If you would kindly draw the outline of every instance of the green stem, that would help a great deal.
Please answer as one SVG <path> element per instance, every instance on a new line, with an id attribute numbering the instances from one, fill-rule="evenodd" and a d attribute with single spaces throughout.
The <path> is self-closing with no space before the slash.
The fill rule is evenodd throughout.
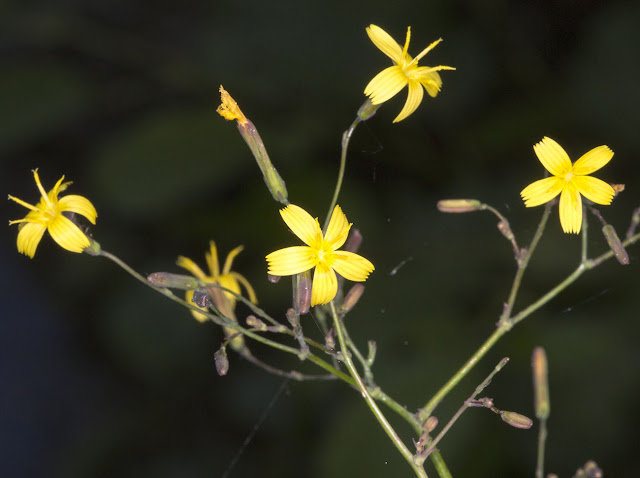
<path id="1" fill-rule="evenodd" d="M 471 357 L 445 384 L 427 403 L 417 414 L 418 419 L 423 422 L 430 416 L 433 411 L 449 392 L 459 383 L 498 340 L 516 325 L 546 304 L 579 278 L 583 273 L 596 267 L 606 260 L 610 259 L 614 255 L 613 251 L 608 251 L 593 259 L 581 262 L 578 267 L 561 282 L 543 296 L 514 316 L 510 317 L 503 313 L 496 329 L 492 334 Z M 538 232 L 542 233 L 543 228 L 539 227 L 527 254 L 529 258 L 539 238 Z M 514 288 L 516 292 L 523 274 L 517 274 L 510 300 L 515 301 Z M 640 233 L 638 233 L 623 242 L 624 247 L 640 240 Z M 547 220 L 546 210 L 540 225 Z M 520 267 L 525 267 L 529 259 L 528 257 Z M 512 307 L 514 303 L 508 303 L 506 307 Z"/>
<path id="2" fill-rule="evenodd" d="M 546 419 L 541 419 L 538 437 L 537 463 L 536 465 L 535 478 L 543 478 L 544 472 L 545 442 L 546 442 L 547 432 Z"/>
<path id="3" fill-rule="evenodd" d="M 351 358 L 347 342 L 346 341 L 342 323 L 338 315 L 335 305 L 333 301 L 329 303 L 334 325 L 343 355 L 343 359 L 353 379 L 356 381 L 357 387 L 365 400 L 369 408 L 378 421 L 385 432 L 395 446 L 412 468 L 418 477 L 428 478 L 425 469 L 413 462 L 413 455 L 402 441 L 375 402 L 359 374 Z"/>
<path id="4" fill-rule="evenodd" d="M 335 189 L 325 221 L 323 228 L 323 232 L 326 232 L 327 227 L 337 201 L 341 189 L 345 171 L 347 151 L 350 140 L 353 133 L 358 124 L 363 120 L 358 116 L 346 131 L 343 133 L 341 145 L 341 156 L 338 177 Z"/>

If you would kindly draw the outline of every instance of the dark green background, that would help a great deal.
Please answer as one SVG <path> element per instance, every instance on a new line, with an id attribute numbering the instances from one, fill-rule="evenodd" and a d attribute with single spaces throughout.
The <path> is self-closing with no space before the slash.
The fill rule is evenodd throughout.
<path id="1" fill-rule="evenodd" d="M 390 61 L 366 38 L 365 27 L 375 22 L 401 42 L 411 24 L 413 55 L 440 36 L 445 40 L 420 63 L 456 66 L 456 72 L 443 72 L 443 91 L 401 124 L 390 124 L 403 105 L 404 91 L 354 134 L 340 205 L 366 238 L 360 251 L 376 265 L 360 305 L 348 318 L 351 336 L 364 347 L 368 338 L 378 342 L 377 382 L 412 411 L 421 406 L 493 330 L 515 268 L 509 244 L 499 234 L 489 213 L 458 216 L 438 214 L 434 203 L 444 197 L 476 197 L 507 214 L 522 245 L 530 239 L 542 210 L 525 210 L 518 192 L 544 172 L 531 147 L 546 134 L 560 142 L 574 160 L 593 147 L 606 143 L 616 152 L 613 161 L 595 176 L 628 188 L 603 214 L 624 235 L 632 209 L 638 206 L 640 35 L 638 2 L 396 2 L 68 1 L 54 2 L 4 2 L 0 8 L 0 147 L 2 190 L 30 202 L 38 199 L 29 169 L 37 167 L 48 190 L 62 174 L 74 182 L 69 191 L 89 197 L 100 212 L 94 238 L 143 273 L 178 270 L 174 260 L 181 253 L 203 264 L 208 241 L 215 238 L 223 255 L 240 243 L 246 246 L 235 265 L 253 284 L 263 307 L 282 318 L 290 293 L 287 279 L 276 285 L 266 282 L 264 254 L 297 241 L 288 233 L 236 128 L 216 114 L 218 84 L 224 84 L 258 128 L 289 189 L 291 201 L 324 219 L 336 176 L 341 135 L 362 102 L 364 85 Z M 66 253 L 45 237 L 33 261 L 15 252 L 16 226 L 2 234 L 3 312 L 0 333 L 0 463 L 2 476 L 107 477 L 221 477 L 283 382 L 232 356 L 229 376 L 217 377 L 212 360 L 221 336 L 214 326 L 197 324 L 186 311 L 135 282 L 106 260 Z M 568 478 L 588 459 L 595 459 L 610 477 L 638 476 L 638 332 L 638 247 L 630 249 L 632 264 L 623 268 L 611 260 L 508 334 L 435 412 L 443 424 L 504 355 L 512 360 L 486 391 L 499 407 L 533 416 L 529 357 L 535 345 L 547 347 L 552 401 L 547 460 L 549 470 Z M 229 476 L 295 477 L 412 476 L 357 394 L 341 383 L 288 383 Z M 520 477 L 534 475 L 536 432 L 512 429 L 486 410 L 469 411 L 440 444 L 454 476 Z M 536 299 L 573 270 L 579 258 L 579 238 L 561 233 L 556 210 L 524 285 L 516 310 Z M 300 367 L 299 360 L 256 347 L 255 354 L 286 369 Z M 607 249 L 598 227 L 590 216 L 593 255 Z M 25 210 L 10 202 L 5 218 L 22 218 Z M 311 316 L 302 323 L 309 336 L 318 334 Z M 411 433 L 394 419 L 409 444 Z M 389 272 L 410 257 L 394 276 Z"/>

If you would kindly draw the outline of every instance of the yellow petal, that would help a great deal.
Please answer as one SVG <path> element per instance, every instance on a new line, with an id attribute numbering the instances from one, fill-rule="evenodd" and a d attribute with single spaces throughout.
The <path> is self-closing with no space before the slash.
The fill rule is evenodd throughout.
<path id="1" fill-rule="evenodd" d="M 442 83 L 441 77 L 434 69 L 427 67 L 421 67 L 416 70 L 417 74 L 415 73 L 412 75 L 415 80 L 420 82 L 426 90 L 431 97 L 435 97 L 439 93 Z"/>
<path id="2" fill-rule="evenodd" d="M 312 248 L 304 246 L 294 246 L 275 251 L 266 256 L 269 268 L 267 273 L 278 276 L 287 276 L 303 272 L 312 268 L 317 264 L 318 260 L 317 255 Z"/>
<path id="3" fill-rule="evenodd" d="M 335 250 L 341 247 L 345 242 L 347 238 L 351 225 L 342 211 L 340 207 L 337 204 L 334 209 L 324 238 L 332 250 Z"/>
<path id="4" fill-rule="evenodd" d="M 408 78 L 403 72 L 401 68 L 397 66 L 393 66 L 387 68 L 376 75 L 369 83 L 365 89 L 364 94 L 370 97 L 372 104 L 376 105 L 387 101 L 401 91 L 408 82 Z"/>
<path id="5" fill-rule="evenodd" d="M 571 172 L 572 164 L 567 154 L 559 144 L 550 138 L 544 137 L 541 141 L 534 146 L 535 153 L 543 165 L 549 172 L 555 176 L 560 176 L 564 177 L 567 173 Z"/>
<path id="6" fill-rule="evenodd" d="M 209 309 L 203 308 L 192 302 L 194 291 L 192 290 L 187 290 L 185 296 L 185 300 L 191 305 L 199 308 L 204 311 L 208 311 Z M 192 316 L 200 322 L 205 322 L 210 319 L 205 315 L 194 310 L 190 309 Z"/>
<path id="7" fill-rule="evenodd" d="M 214 278 L 220 275 L 220 271 L 219 264 L 218 254 L 216 245 L 214 241 L 210 241 L 210 251 L 205 254 L 205 258 L 209 271 L 210 275 Z"/>
<path id="8" fill-rule="evenodd" d="M 365 281 L 370 273 L 375 269 L 372 263 L 360 255 L 346 251 L 337 251 L 332 254 L 333 258 L 332 265 L 333 269 L 346 279 L 359 282 Z"/>
<path id="9" fill-rule="evenodd" d="M 19 231 L 17 239 L 17 247 L 19 252 L 33 258 L 37 247 L 47 227 L 38 223 L 23 223 Z"/>
<path id="10" fill-rule="evenodd" d="M 586 175 L 590 174 L 606 165 L 612 158 L 614 154 L 606 145 L 602 145 L 591 150 L 578 159 L 573 166 L 573 173 L 579 175 Z"/>
<path id="11" fill-rule="evenodd" d="M 247 292 L 249 299 L 252 303 L 257 304 L 258 302 L 256 294 L 253 288 L 249 282 L 243 276 L 236 272 L 230 272 L 230 275 L 234 277 L 238 282 L 244 286 Z"/>
<path id="12" fill-rule="evenodd" d="M 564 180 L 558 177 L 552 176 L 534 182 L 521 191 L 521 195 L 525 202 L 525 207 L 534 207 L 545 203 L 556 197 L 561 191 L 564 184 Z"/>
<path id="13" fill-rule="evenodd" d="M 334 271 L 324 264 L 318 264 L 315 270 L 313 280 L 310 305 L 312 306 L 325 304 L 334 299 L 337 293 L 337 278 Z"/>
<path id="14" fill-rule="evenodd" d="M 73 212 L 81 215 L 88 219 L 92 224 L 96 224 L 97 211 L 91 202 L 83 196 L 75 195 L 70 195 L 60 198 L 58 204 L 58 210 L 62 212 L 63 211 Z"/>
<path id="15" fill-rule="evenodd" d="M 295 205 L 291 204 L 279 211 L 284 221 L 293 233 L 307 245 L 312 246 L 322 241 L 322 233 L 319 225 L 316 219 L 315 219 L 303 209 Z"/>
<path id="16" fill-rule="evenodd" d="M 608 183 L 596 178 L 588 176 L 577 176 L 572 180 L 576 186 L 579 193 L 580 193 L 588 199 L 598 204 L 609 205 L 615 195 L 615 191 Z"/>
<path id="17" fill-rule="evenodd" d="M 376 25 L 372 24 L 365 30 L 372 42 L 384 53 L 395 62 L 398 63 L 402 60 L 402 49 L 398 43 L 384 30 Z"/>
<path id="18" fill-rule="evenodd" d="M 225 263 L 222 272 L 223 275 L 229 273 L 231 269 L 233 261 L 235 258 L 244 248 L 243 246 L 238 246 L 229 253 L 225 261 Z"/>
<path id="19" fill-rule="evenodd" d="M 582 204 L 581 197 L 573 183 L 569 182 L 562 191 L 560 198 L 559 206 L 560 220 L 564 233 L 572 233 L 576 234 L 580 232 L 582 219 Z"/>
<path id="20" fill-rule="evenodd" d="M 393 123 L 399 122 L 407 117 L 415 111 L 420 104 L 422 100 L 423 96 L 423 89 L 422 85 L 418 82 L 414 81 L 408 81 L 408 95 L 407 100 L 403 108 L 399 114 L 393 121 Z"/>
<path id="21" fill-rule="evenodd" d="M 52 238 L 63 248 L 72 252 L 80 253 L 91 244 L 85 234 L 69 219 L 62 215 L 59 215 L 50 221 L 47 228 Z"/>
<path id="22" fill-rule="evenodd" d="M 240 286 L 238 282 L 233 275 L 229 274 L 225 274 L 216 278 L 216 283 L 225 288 L 230 290 L 239 296 L 241 292 Z M 230 302 L 231 308 L 233 309 L 235 305 L 237 298 L 232 294 L 224 290 L 225 295 Z"/>
<path id="23" fill-rule="evenodd" d="M 210 279 L 195 262 L 189 258 L 180 255 L 177 259 L 176 264 L 180 267 L 185 269 L 191 273 L 195 277 L 203 281 L 207 281 Z"/>

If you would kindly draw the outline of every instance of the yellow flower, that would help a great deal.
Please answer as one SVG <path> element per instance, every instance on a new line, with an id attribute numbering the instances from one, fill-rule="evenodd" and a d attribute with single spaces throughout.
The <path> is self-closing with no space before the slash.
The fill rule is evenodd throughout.
<path id="1" fill-rule="evenodd" d="M 243 276 L 236 272 L 232 272 L 231 268 L 233 261 L 238 254 L 243 250 L 243 246 L 239 246 L 232 250 L 226 258 L 222 272 L 220 272 L 217 249 L 214 241 L 210 241 L 210 251 L 205 254 L 206 261 L 209 271 L 209 275 L 205 274 L 192 260 L 183 256 L 179 256 L 176 262 L 178 266 L 187 270 L 195 277 L 208 283 L 215 283 L 230 290 L 239 295 L 241 294 L 241 290 L 240 285 L 244 286 L 251 302 L 257 303 L 257 299 L 253 288 Z M 237 298 L 232 294 L 212 287 L 208 291 L 217 308 L 228 318 L 233 318 L 233 312 Z M 207 320 L 206 316 L 195 311 L 192 311 L 192 315 L 198 320 L 202 322 Z M 193 296 L 193 291 L 187 291 L 186 296 L 186 300 L 190 303 Z"/>
<path id="2" fill-rule="evenodd" d="M 237 120 L 239 124 L 245 124 L 249 121 L 247 119 L 240 109 L 237 103 L 223 87 L 224 86 L 220 85 L 219 91 L 221 95 L 221 104 L 217 107 L 217 112 L 227 120 Z"/>
<path id="3" fill-rule="evenodd" d="M 393 121 L 394 123 L 403 120 L 415 111 L 423 99 L 423 87 L 431 97 L 435 97 L 441 89 L 442 81 L 437 71 L 444 70 L 455 70 L 455 68 L 447 66 L 425 67 L 418 67 L 418 61 L 438 44 L 442 39 L 433 42 L 413 59 L 407 52 L 410 40 L 410 27 L 408 27 L 404 49 L 387 33 L 381 28 L 372 24 L 366 30 L 369 37 L 374 44 L 396 64 L 387 68 L 374 77 L 365 88 L 364 94 L 370 97 L 373 106 L 382 103 L 390 99 L 408 85 L 408 95 L 406 103 L 400 113 Z"/>
<path id="4" fill-rule="evenodd" d="M 371 262 L 355 253 L 338 250 L 346 241 L 351 225 L 339 206 L 335 206 L 324 237 L 317 219 L 298 206 L 291 204 L 280 210 L 280 214 L 293 233 L 307 245 L 290 247 L 275 251 L 266 256 L 269 268 L 267 273 L 278 276 L 284 276 L 302 273 L 315 267 L 311 296 L 311 306 L 326 304 L 335 298 L 337 291 L 337 281 L 336 272 L 348 280 L 360 282 L 365 281 L 374 268 Z"/>
<path id="5" fill-rule="evenodd" d="M 591 150 L 578 159 L 573 165 L 564 149 L 556 142 L 550 138 L 545 137 L 534 146 L 534 150 L 541 163 L 553 176 L 536 181 L 528 186 L 520 193 L 525 202 L 525 207 L 533 207 L 546 203 L 560 194 L 559 211 L 561 225 L 565 233 L 577 233 L 581 230 L 582 216 L 582 204 L 581 195 L 594 202 L 603 205 L 609 205 L 615 194 L 614 189 L 606 182 L 588 175 L 607 165 L 614 153 L 605 145 L 599 146 Z"/>
<path id="6" fill-rule="evenodd" d="M 74 222 L 62 213 L 76 213 L 85 217 L 94 225 L 98 214 L 91 202 L 87 199 L 78 195 L 69 195 L 61 198 L 57 196 L 73 183 L 69 182 L 63 183 L 64 176 L 60 178 L 52 189 L 47 194 L 41 183 L 36 169 L 32 171 L 38 188 L 42 197 L 35 207 L 9 194 L 8 198 L 31 210 L 24 219 L 9 221 L 9 225 L 20 223 L 17 241 L 17 247 L 19 252 L 33 258 L 37 247 L 45 231 L 48 231 L 51 236 L 61 247 L 72 252 L 80 253 L 91 244 L 87 237 Z"/>

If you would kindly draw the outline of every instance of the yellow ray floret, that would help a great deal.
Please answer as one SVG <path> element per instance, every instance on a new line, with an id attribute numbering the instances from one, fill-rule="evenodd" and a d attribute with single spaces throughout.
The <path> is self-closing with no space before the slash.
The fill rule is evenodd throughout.
<path id="1" fill-rule="evenodd" d="M 189 271 L 193 276 L 202 281 L 213 284 L 217 284 L 232 291 L 238 295 L 242 294 L 240 284 L 244 287 L 252 303 L 257 303 L 257 298 L 254 290 L 250 283 L 239 273 L 231 271 L 233 261 L 238 254 L 243 250 L 243 246 L 238 246 L 229 253 L 226 259 L 222 272 L 220 269 L 216 244 L 214 241 L 210 241 L 210 251 L 205 254 L 206 262 L 208 267 L 209 273 L 205 273 L 193 260 L 183 256 L 179 256 L 176 263 L 179 266 Z M 228 292 L 224 291 L 222 295 L 214 296 L 214 303 L 217 297 L 221 297 L 216 306 L 224 313 L 228 316 L 232 314 L 237 300 L 236 296 Z M 205 315 L 192 310 L 192 315 L 198 320 L 203 322 L 209 319 Z M 193 297 L 193 291 L 186 291 L 186 299 L 190 304 Z M 202 307 L 202 310 L 208 310 Z"/>
<path id="2" fill-rule="evenodd" d="M 521 191 L 521 195 L 527 207 L 534 207 L 545 203 L 560 195 L 559 210 L 561 225 L 565 233 L 577 233 L 581 230 L 582 218 L 582 195 L 597 204 L 609 205 L 615 194 L 613 187 L 601 180 L 588 175 L 605 166 L 612 158 L 614 153 L 605 145 L 594 148 L 585 154 L 572 164 L 567 154 L 559 144 L 550 138 L 545 137 L 534 146 L 534 151 L 540 161 L 552 176 L 534 182 Z"/>
<path id="3" fill-rule="evenodd" d="M 315 268 L 312 286 L 311 299 L 311 306 L 326 304 L 335 298 L 338 286 L 336 272 L 351 281 L 365 281 L 374 268 L 371 262 L 359 255 L 348 251 L 337 251 L 346 241 L 351 225 L 339 206 L 335 206 L 325 234 L 323 235 L 317 218 L 314 218 L 301 207 L 291 204 L 279 211 L 284 221 L 291 230 L 306 246 L 293 246 L 278 250 L 266 256 L 268 264 L 268 273 L 277 276 L 285 276 L 297 274 Z"/>
<path id="4" fill-rule="evenodd" d="M 373 78 L 365 88 L 364 94 L 371 99 L 372 104 L 376 105 L 385 102 L 401 91 L 404 87 L 408 85 L 408 95 L 405 105 L 393 122 L 398 122 L 404 119 L 414 112 L 423 100 L 423 87 L 431 97 L 435 97 L 441 89 L 442 81 L 437 72 L 443 70 L 455 70 L 455 68 L 447 66 L 425 67 L 418 67 L 419 60 L 437 45 L 442 39 L 435 40 L 417 56 L 413 58 L 407 53 L 410 40 L 410 26 L 408 29 L 404 49 L 386 32 L 381 28 L 372 24 L 366 30 L 369 37 L 374 44 L 394 62 L 394 66 L 388 67 Z"/>
<path id="5" fill-rule="evenodd" d="M 41 195 L 40 201 L 34 206 L 9 194 L 8 198 L 31 210 L 24 219 L 9 221 L 9 225 L 20 224 L 17 242 L 18 251 L 32 258 L 34 257 L 37 247 L 45 232 L 48 231 L 51 236 L 61 247 L 72 252 L 80 253 L 91 244 L 89 239 L 73 221 L 62 213 L 75 213 L 85 217 L 94 225 L 98 214 L 91 202 L 82 196 L 70 195 L 59 198 L 59 194 L 69 186 L 71 182 L 63 183 L 64 176 L 60 178 L 53 188 L 47 193 L 43 187 L 36 169 L 33 173 L 36 184 Z"/>

